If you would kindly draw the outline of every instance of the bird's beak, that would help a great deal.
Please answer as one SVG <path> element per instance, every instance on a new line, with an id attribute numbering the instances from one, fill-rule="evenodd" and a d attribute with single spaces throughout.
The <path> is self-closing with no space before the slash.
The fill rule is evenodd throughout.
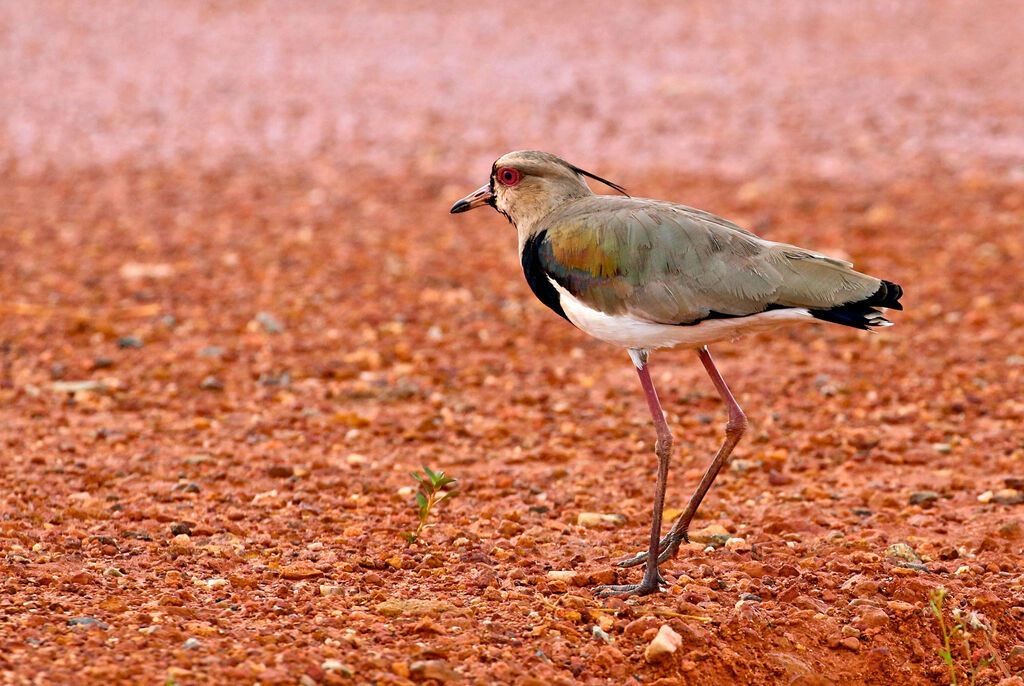
<path id="1" fill-rule="evenodd" d="M 490 204 L 494 197 L 494 195 L 489 185 L 485 185 L 461 199 L 452 206 L 450 212 L 454 214 L 464 212 L 486 204 Z"/>

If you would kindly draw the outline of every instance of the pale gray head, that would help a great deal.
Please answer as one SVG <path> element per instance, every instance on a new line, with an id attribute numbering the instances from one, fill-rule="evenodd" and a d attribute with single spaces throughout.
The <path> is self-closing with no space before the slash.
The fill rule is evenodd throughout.
<path id="1" fill-rule="evenodd" d="M 540 151 L 518 151 L 504 154 L 493 164 L 489 183 L 456 203 L 451 209 L 451 213 L 460 213 L 488 203 L 507 217 L 515 225 L 520 228 L 529 226 L 563 202 L 593 194 L 584 181 L 584 177 L 592 178 L 624 194 L 624 188 L 583 170 L 552 154 Z"/>

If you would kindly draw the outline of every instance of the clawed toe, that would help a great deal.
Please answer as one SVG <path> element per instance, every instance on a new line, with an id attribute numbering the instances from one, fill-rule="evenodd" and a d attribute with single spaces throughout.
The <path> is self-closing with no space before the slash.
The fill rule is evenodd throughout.
<path id="1" fill-rule="evenodd" d="M 627 596 L 632 595 L 641 596 L 664 591 L 668 588 L 669 584 L 660 573 L 660 569 L 653 578 L 646 574 L 640 584 L 608 585 L 597 586 L 594 590 L 595 595 L 599 597 L 620 596 L 624 595 Z"/>
<path id="2" fill-rule="evenodd" d="M 616 562 L 616 566 L 626 568 L 637 566 L 646 562 L 648 556 L 646 552 L 642 552 L 632 557 Z"/>
<path id="3" fill-rule="evenodd" d="M 680 541 L 670 533 L 659 543 L 659 553 L 658 562 L 660 564 L 670 559 L 678 552 Z M 645 564 L 648 558 L 648 552 L 641 552 L 634 556 L 620 561 L 615 564 L 619 567 L 627 568 Z M 684 541 L 689 542 L 687 532 L 683 531 L 680 538 Z"/>
<path id="4" fill-rule="evenodd" d="M 666 590 L 663 580 L 657 580 L 651 583 L 645 581 L 638 584 L 612 585 L 600 586 L 594 589 L 595 595 L 599 597 L 620 596 L 642 596 Z"/>

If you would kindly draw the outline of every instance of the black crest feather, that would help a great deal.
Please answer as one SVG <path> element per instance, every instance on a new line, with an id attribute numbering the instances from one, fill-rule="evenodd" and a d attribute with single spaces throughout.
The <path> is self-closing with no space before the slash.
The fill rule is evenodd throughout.
<path id="1" fill-rule="evenodd" d="M 611 188 L 625 196 L 630 197 L 625 188 L 615 183 L 609 181 L 594 174 L 580 168 L 570 165 L 573 171 L 579 174 L 599 182 Z"/>

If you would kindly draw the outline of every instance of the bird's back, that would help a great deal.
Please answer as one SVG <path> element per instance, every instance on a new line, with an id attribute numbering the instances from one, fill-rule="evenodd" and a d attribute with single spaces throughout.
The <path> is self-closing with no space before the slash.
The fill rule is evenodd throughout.
<path id="1" fill-rule="evenodd" d="M 765 240 L 721 217 L 683 205 L 639 198 L 595 195 L 567 202 L 553 210 L 533 227 L 527 245 L 545 274 L 587 306 L 609 315 L 627 315 L 658 324 L 693 324 L 710 317 L 741 317 L 777 308 L 804 308 L 823 311 L 872 299 L 888 282 L 854 271 L 849 263 L 790 245 Z M 871 304 L 899 308 L 897 298 Z"/>

